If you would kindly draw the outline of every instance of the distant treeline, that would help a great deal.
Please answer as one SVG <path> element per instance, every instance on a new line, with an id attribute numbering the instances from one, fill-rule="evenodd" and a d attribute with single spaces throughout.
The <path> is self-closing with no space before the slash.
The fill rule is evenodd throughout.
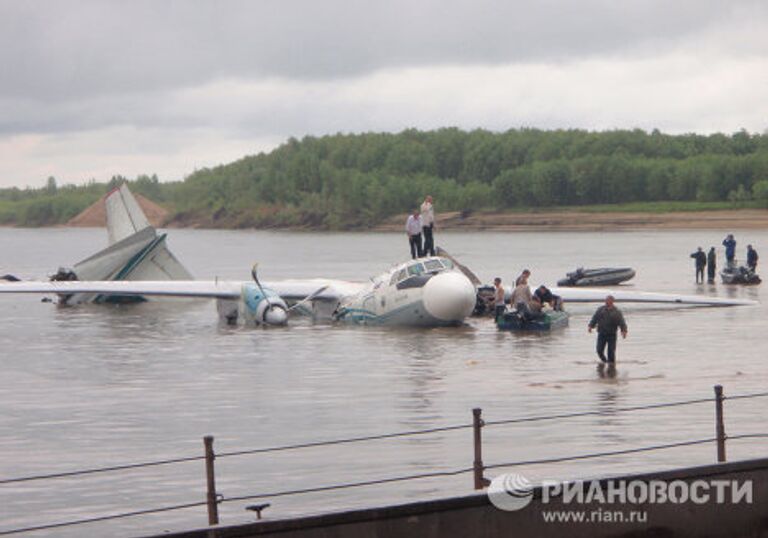
<path id="1" fill-rule="evenodd" d="M 515 129 L 500 133 L 447 128 L 428 132 L 407 130 L 397 134 L 375 133 L 290 139 L 272 152 L 247 157 L 227 165 L 196 171 L 181 182 L 160 183 L 156 176 L 141 176 L 131 183 L 132 189 L 172 209 L 174 222 L 217 227 L 303 226 L 334 229 L 367 227 L 414 208 L 426 194 L 432 194 L 439 212 L 647 202 L 731 202 L 733 206 L 768 206 L 768 136 L 741 131 L 730 135 L 673 135 L 637 130 L 604 131 Z M 47 187 L 33 190 L 7 189 L 0 191 L 0 223 L 43 225 L 65 222 L 124 178 L 116 177 L 107 185 L 92 182 L 84 186 L 57 187 L 55 179 L 49 178 Z"/>

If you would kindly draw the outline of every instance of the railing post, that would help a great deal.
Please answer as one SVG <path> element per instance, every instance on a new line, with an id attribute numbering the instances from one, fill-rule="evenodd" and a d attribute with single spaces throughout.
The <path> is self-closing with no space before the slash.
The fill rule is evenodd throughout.
<path id="1" fill-rule="evenodd" d="M 473 464 L 474 476 L 474 490 L 482 490 L 490 482 L 483 477 L 484 466 L 482 459 L 482 445 L 481 428 L 483 427 L 484 423 L 481 417 L 482 412 L 481 408 L 473 408 L 473 428 L 474 450 L 474 460 Z"/>
<path id="2" fill-rule="evenodd" d="M 726 450 L 725 446 L 726 436 L 724 424 L 723 409 L 723 403 L 724 399 L 723 392 L 723 387 L 720 385 L 714 385 L 715 399 L 716 436 L 717 440 L 717 462 L 726 462 Z"/>
<path id="3" fill-rule="evenodd" d="M 217 498 L 215 483 L 214 463 L 215 455 L 213 449 L 214 436 L 204 436 L 207 489 L 207 501 L 208 519 L 209 525 L 217 525 L 219 522 Z"/>

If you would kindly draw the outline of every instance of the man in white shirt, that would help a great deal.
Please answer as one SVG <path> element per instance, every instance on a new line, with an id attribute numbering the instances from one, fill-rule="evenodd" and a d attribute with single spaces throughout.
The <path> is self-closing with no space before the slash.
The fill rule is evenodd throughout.
<path id="1" fill-rule="evenodd" d="M 424 241 L 423 254 L 425 255 L 435 256 L 435 251 L 433 234 L 435 219 L 432 198 L 429 194 L 425 199 L 421 206 L 421 216 L 423 228 Z"/>
<path id="2" fill-rule="evenodd" d="M 419 211 L 418 209 L 415 209 L 412 215 L 409 216 L 406 223 L 406 232 L 409 239 L 411 254 L 413 259 L 419 258 L 423 255 L 422 246 L 422 230 L 423 226 Z"/>

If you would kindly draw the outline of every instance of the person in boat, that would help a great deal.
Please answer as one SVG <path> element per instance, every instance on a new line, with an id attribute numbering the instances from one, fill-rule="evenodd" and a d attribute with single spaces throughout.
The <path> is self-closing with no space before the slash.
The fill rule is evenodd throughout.
<path id="1" fill-rule="evenodd" d="M 423 252 L 424 256 L 435 256 L 435 251 L 433 233 L 435 220 L 432 196 L 428 195 L 422 204 L 420 209 L 423 228 L 424 243 L 423 248 Z"/>
<path id="2" fill-rule="evenodd" d="M 605 300 L 605 304 L 599 307 L 588 324 L 588 332 L 590 333 L 597 327 L 598 334 L 596 348 L 597 354 L 602 362 L 614 363 L 616 356 L 617 333 L 620 329 L 623 338 L 626 338 L 628 330 L 623 314 L 615 305 L 615 300 L 612 295 L 608 295 Z M 606 347 L 608 355 L 605 355 Z"/>
<path id="3" fill-rule="evenodd" d="M 756 272 L 757 263 L 759 258 L 757 251 L 751 245 L 747 245 L 747 266 L 752 272 Z"/>
<path id="4" fill-rule="evenodd" d="M 505 291 L 502 285 L 502 280 L 499 276 L 494 279 L 494 305 L 495 319 L 497 320 L 503 315 L 506 310 Z"/>
<path id="5" fill-rule="evenodd" d="M 736 240 L 732 234 L 728 234 L 722 243 L 725 248 L 726 260 L 728 265 L 733 265 L 735 261 Z"/>
<path id="6" fill-rule="evenodd" d="M 710 285 L 715 283 L 715 269 L 717 269 L 717 254 L 715 251 L 715 247 L 710 247 L 707 253 L 707 281 Z"/>
<path id="7" fill-rule="evenodd" d="M 408 218 L 406 224 L 406 230 L 409 240 L 411 254 L 413 259 L 419 258 L 423 256 L 422 245 L 422 221 L 420 215 L 419 209 L 415 209 L 412 214 Z"/>
<path id="8" fill-rule="evenodd" d="M 511 295 L 510 302 L 517 312 L 520 315 L 525 318 L 529 313 L 529 304 L 532 298 L 532 293 L 528 284 L 527 276 L 525 275 L 526 271 L 524 271 L 522 275 L 516 280 L 517 284 Z"/>
<path id="9" fill-rule="evenodd" d="M 527 286 L 528 279 L 530 278 L 531 272 L 529 269 L 524 269 L 521 273 L 517 278 L 515 282 L 515 286 L 517 287 L 524 280 Z"/>
<path id="10" fill-rule="evenodd" d="M 704 272 L 707 262 L 707 255 L 703 251 L 702 247 L 698 247 L 698 250 L 690 255 L 691 258 L 694 258 L 695 262 L 696 279 L 696 283 L 704 283 Z"/>
<path id="11" fill-rule="evenodd" d="M 554 310 L 558 311 L 562 310 L 562 299 L 560 296 L 553 294 L 546 286 L 542 285 L 535 290 L 534 294 L 539 300 L 541 304 L 549 304 L 552 308 Z"/>
<path id="12" fill-rule="evenodd" d="M 531 299 L 527 305 L 528 309 L 526 316 L 527 321 L 535 320 L 543 317 L 543 305 L 539 297 L 534 294 Z"/>

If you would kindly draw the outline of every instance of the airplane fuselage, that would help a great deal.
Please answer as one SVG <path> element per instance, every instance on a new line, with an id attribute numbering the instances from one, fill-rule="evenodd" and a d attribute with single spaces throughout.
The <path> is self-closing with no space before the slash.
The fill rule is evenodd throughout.
<path id="1" fill-rule="evenodd" d="M 341 301 L 335 315 L 335 319 L 345 322 L 367 325 L 435 326 L 447 326 L 460 324 L 472 313 L 476 299 L 475 286 L 446 258 L 430 257 L 403 263 L 376 277 L 362 291 Z"/>

